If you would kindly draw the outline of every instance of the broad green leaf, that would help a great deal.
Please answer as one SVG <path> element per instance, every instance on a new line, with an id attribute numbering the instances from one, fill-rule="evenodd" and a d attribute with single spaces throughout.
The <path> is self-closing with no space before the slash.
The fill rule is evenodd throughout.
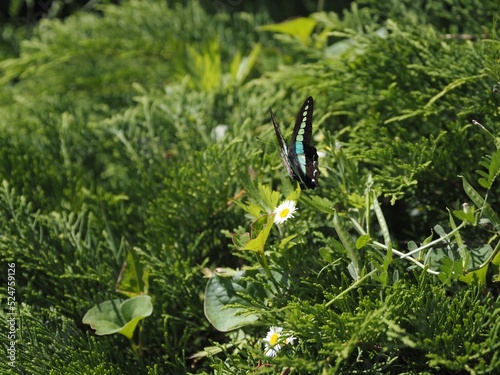
<path id="1" fill-rule="evenodd" d="M 263 230 L 267 227 L 268 222 L 275 216 L 271 215 L 266 215 L 260 217 L 251 224 L 251 232 L 239 233 L 234 233 L 232 237 L 234 245 L 240 250 L 247 250 L 260 251 L 257 249 L 253 249 L 259 242 L 262 238 L 263 235 L 259 238 Z M 251 248 L 245 248 L 248 244 Z M 258 240 L 251 243 L 249 243 L 253 240 Z"/>
<path id="2" fill-rule="evenodd" d="M 143 295 L 128 299 L 124 301 L 117 299 L 104 302 L 90 309 L 85 315 L 82 320 L 83 324 L 88 324 L 95 330 L 97 335 L 107 335 L 116 333 L 120 333 L 130 339 L 132 338 L 134 331 L 139 321 L 151 315 L 153 310 L 150 296 Z"/>
<path id="3" fill-rule="evenodd" d="M 268 222 L 273 215 L 265 215 L 260 217 L 251 224 L 251 239 L 255 239 L 259 234 L 266 226 Z"/>
<path id="4" fill-rule="evenodd" d="M 470 259 L 467 265 L 467 269 L 472 269 L 481 267 L 485 264 L 491 262 L 493 258 L 493 249 L 490 244 L 485 244 L 480 247 L 467 250 L 470 254 Z"/>
<path id="5" fill-rule="evenodd" d="M 466 274 L 462 276 L 460 276 L 459 280 L 468 284 L 470 284 L 476 280 L 477 280 L 478 284 L 481 285 L 485 285 L 486 281 L 486 276 L 488 269 L 488 264 L 485 265 L 485 266 L 475 271 Z"/>
<path id="6" fill-rule="evenodd" d="M 469 284 L 476 281 L 482 285 L 486 284 L 486 276 L 492 255 L 493 251 L 490 245 L 485 245 L 480 248 L 475 249 L 467 254 L 468 260 L 467 268 L 471 271 L 466 271 L 464 266 L 464 258 L 453 260 L 446 256 L 441 259 L 442 266 L 441 267 L 442 273 L 438 276 L 441 281 L 447 283 L 453 280 L 457 280 L 457 279 Z"/>
<path id="7" fill-rule="evenodd" d="M 209 280 L 206 287 L 205 294 L 204 309 L 206 317 L 213 326 L 219 331 L 226 332 L 255 322 L 259 317 L 254 314 L 245 314 L 245 307 L 228 307 L 228 305 L 239 304 L 245 306 L 250 306 L 249 302 L 238 294 L 246 294 L 256 299 L 262 299 L 266 298 L 266 291 L 259 285 L 253 284 L 244 278 L 249 271 L 238 271 L 231 277 L 223 277 L 216 275 Z"/>
<path id="8" fill-rule="evenodd" d="M 273 225 L 274 215 L 268 215 L 266 224 L 255 239 L 251 239 L 241 250 L 248 250 L 258 252 L 262 254 L 264 253 L 264 248 L 271 229 Z"/>
<path id="9" fill-rule="evenodd" d="M 393 259 L 392 248 L 388 247 L 386 252 L 386 256 L 382 265 L 377 262 L 373 262 L 374 267 L 376 268 L 378 272 L 374 275 L 374 279 L 378 280 L 381 284 L 386 285 L 387 285 L 389 278 L 389 272 L 388 272 L 390 264 L 391 264 Z"/>

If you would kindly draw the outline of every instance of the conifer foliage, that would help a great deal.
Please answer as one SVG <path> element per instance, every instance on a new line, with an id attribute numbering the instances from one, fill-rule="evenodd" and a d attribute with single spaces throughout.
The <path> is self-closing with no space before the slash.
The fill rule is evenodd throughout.
<path id="1" fill-rule="evenodd" d="M 304 2 L 319 11 L 283 21 L 273 5 L 249 14 L 232 1 L 178 2 L 129 0 L 87 7 L 64 18 L 49 17 L 31 25 L 7 24 L 0 26 L 0 240 L 1 282 L 0 341 L 6 353 L 14 344 L 14 360 L 0 361 L 0 372 L 28 374 L 191 374 L 494 373 L 500 371 L 500 302 L 498 298 L 500 203 L 497 192 L 500 169 L 499 117 L 500 79 L 498 24 L 492 16 L 500 14 L 498 0 L 358 1 L 335 13 L 321 10 L 322 3 Z M 268 108 L 272 107 L 285 140 L 290 138 L 297 110 L 308 96 L 314 97 L 313 142 L 319 154 L 320 187 L 303 192 L 290 180 L 281 163 Z M 13 1 L 13 13 L 23 2 Z"/>

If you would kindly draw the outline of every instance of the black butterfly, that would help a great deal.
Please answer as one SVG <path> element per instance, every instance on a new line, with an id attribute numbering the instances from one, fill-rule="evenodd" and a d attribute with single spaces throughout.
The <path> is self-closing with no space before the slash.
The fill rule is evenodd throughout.
<path id="1" fill-rule="evenodd" d="M 310 146 L 310 142 L 312 133 L 312 119 L 314 102 L 312 97 L 308 97 L 302 106 L 297 116 L 290 144 L 288 148 L 270 107 L 269 110 L 280 147 L 280 155 L 292 181 L 298 181 L 301 188 L 304 189 L 308 188 L 313 189 L 318 186 L 318 179 L 320 172 L 318 168 L 318 156 L 316 148 Z"/>

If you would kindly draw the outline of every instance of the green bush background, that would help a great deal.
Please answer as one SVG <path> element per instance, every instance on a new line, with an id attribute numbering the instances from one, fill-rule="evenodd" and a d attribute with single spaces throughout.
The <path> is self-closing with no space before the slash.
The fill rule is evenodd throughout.
<path id="1" fill-rule="evenodd" d="M 497 19 L 500 3 L 494 0 L 398 1 L 358 1 L 334 12 L 313 12 L 317 3 L 303 2 L 314 31 L 299 28 L 290 33 L 266 30 L 260 26 L 283 20 L 274 6 L 247 3 L 214 11 L 211 3 L 131 0 L 77 11 L 62 20 L 51 16 L 28 27 L 11 22 L 2 26 L 0 77 L 0 233 L 1 281 L 7 278 L 7 263 L 15 262 L 18 309 L 17 363 L 22 374 L 118 374 L 247 373 L 257 368 L 258 350 L 245 347 L 197 360 L 188 358 L 208 346 L 238 339 L 214 330 L 203 314 L 204 267 L 241 267 L 247 263 L 232 246 L 229 233 L 249 228 L 249 220 L 231 200 L 245 189 L 251 197 L 257 183 L 290 189 L 279 159 L 267 107 L 275 109 L 287 136 L 299 106 L 308 95 L 315 97 L 314 143 L 322 154 L 320 188 L 302 195 L 325 197 L 342 208 L 351 206 L 355 196 L 363 196 L 368 175 L 379 194 L 395 246 L 405 247 L 407 241 L 424 241 L 433 226 L 448 220 L 446 208 L 457 209 L 468 200 L 457 174 L 475 182 L 484 156 L 493 153 L 494 144 L 479 128 L 470 125 L 473 118 L 498 135 L 498 97 L 493 90 L 500 79 Z M 339 261 L 325 273 L 318 249 L 330 245 L 334 232 L 331 217 L 305 205 L 299 207 L 293 232 L 301 235 L 301 244 L 275 262 L 290 270 L 294 280 L 289 297 L 268 308 L 266 317 L 245 331 L 245 335 L 264 338 L 267 326 L 285 323 L 297 333 L 300 344 L 294 356 L 276 358 L 274 373 L 293 366 L 295 373 L 347 373 L 358 371 L 394 373 L 486 373 L 500 369 L 496 284 L 481 288 L 459 284 L 445 285 L 422 271 L 406 269 L 403 263 L 394 264 L 401 278 L 388 287 L 369 284 L 332 309 L 322 303 L 349 286 L 348 261 L 334 252 Z M 144 320 L 144 357 L 136 358 L 123 336 L 96 336 L 80 322 L 87 309 L 115 296 L 114 287 L 128 250 L 136 249 L 143 263 L 151 267 L 150 290 L 154 306 L 153 315 Z M 486 243 L 489 231 L 475 228 L 466 233 L 470 244 Z M 488 201 L 498 213 L 500 206 L 495 184 Z M 2 348 L 7 348 L 7 330 L 0 329 Z M 6 281 L 0 285 L 3 307 L 7 296 Z M 1 316 L 2 327 L 7 327 L 5 309 Z M 0 369 L 11 370 L 3 360 Z"/>

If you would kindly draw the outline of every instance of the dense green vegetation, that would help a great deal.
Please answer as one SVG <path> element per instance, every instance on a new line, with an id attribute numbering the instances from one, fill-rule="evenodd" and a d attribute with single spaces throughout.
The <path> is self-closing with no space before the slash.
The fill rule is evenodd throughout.
<path id="1" fill-rule="evenodd" d="M 212 3 L 127 0 L 117 5 L 100 5 L 79 11 L 63 19 L 49 18 L 29 26 L 1 25 L 0 72 L 0 173 L 1 349 L 10 348 L 8 296 L 17 298 L 15 370 L 7 360 L 0 362 L 1 373 L 46 374 L 207 374 L 281 373 L 304 374 L 365 373 L 484 373 L 500 371 L 500 304 L 497 285 L 500 214 L 497 177 L 500 172 L 500 147 L 498 117 L 500 76 L 498 26 L 500 3 L 496 0 L 396 1 L 361 0 L 336 13 L 323 11 L 283 22 L 274 6 L 250 13 L 227 1 L 215 12 Z M 280 159 L 268 109 L 271 105 L 288 140 L 299 106 L 310 95 L 315 99 L 313 142 L 320 155 L 319 188 L 300 192 L 290 181 Z M 151 296 L 152 314 L 143 316 L 131 341 L 121 334 L 99 335 L 81 320 L 94 306 L 119 298 L 131 298 L 140 291 Z M 272 357 L 266 355 L 264 338 L 272 325 L 295 337 Z M 297 201 L 298 210 L 284 224 L 273 224 L 271 212 L 286 199 Z M 8 289 L 8 271 L 15 268 L 15 289 Z M 125 261 L 128 272 L 134 265 L 135 277 L 122 277 Z M 135 293 L 122 293 L 128 285 Z"/>

